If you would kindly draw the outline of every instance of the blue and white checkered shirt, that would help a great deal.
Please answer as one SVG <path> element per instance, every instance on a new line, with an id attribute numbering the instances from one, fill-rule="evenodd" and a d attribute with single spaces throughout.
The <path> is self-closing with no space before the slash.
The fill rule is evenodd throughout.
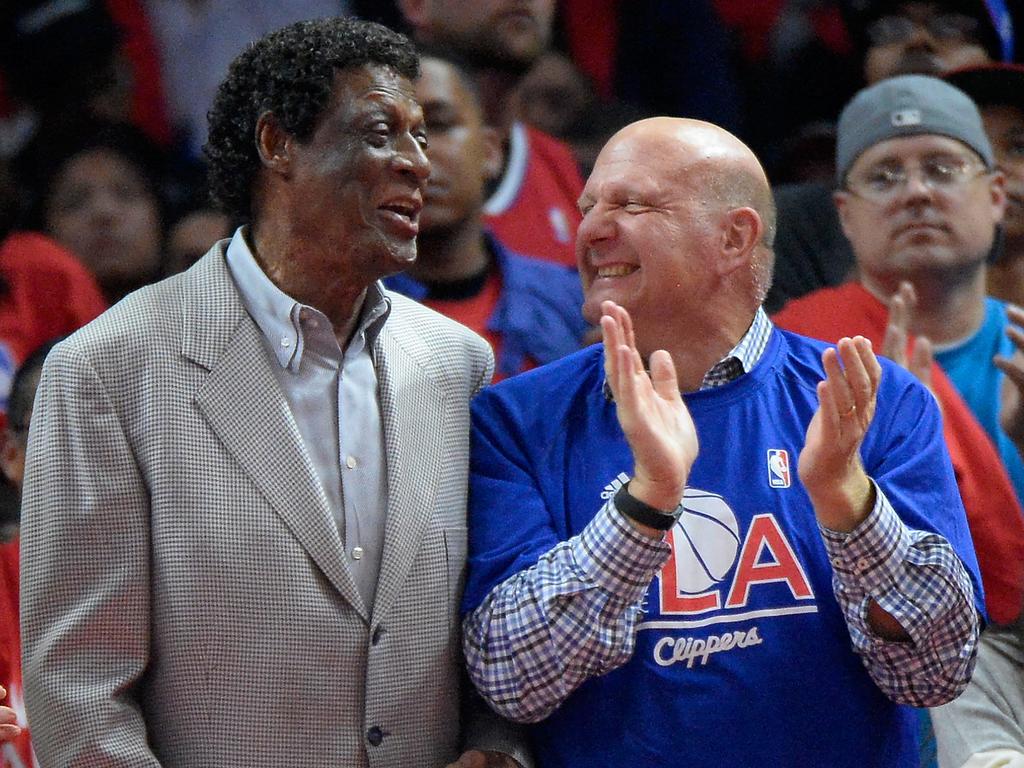
<path id="1" fill-rule="evenodd" d="M 479 690 L 501 714 L 519 722 L 542 720 L 588 678 L 603 674 L 625 663 L 632 656 L 643 596 L 671 553 L 668 543 L 643 536 L 617 511 L 612 497 L 580 534 L 553 547 L 533 566 L 500 583 L 463 622 L 464 648 L 470 675 Z M 818 527 L 833 570 L 833 587 L 856 650 L 877 686 L 894 701 L 926 707 L 953 697 L 970 680 L 979 630 L 969 576 L 948 541 L 937 535 L 910 529 L 901 521 L 878 486 L 872 513 L 853 531 L 845 534 Z M 764 353 L 773 325 L 761 309 L 737 346 L 703 378 L 702 389 L 725 384 L 753 368 Z M 866 620 L 871 600 L 891 615 L 910 634 L 910 641 L 890 642 L 873 633 Z"/>

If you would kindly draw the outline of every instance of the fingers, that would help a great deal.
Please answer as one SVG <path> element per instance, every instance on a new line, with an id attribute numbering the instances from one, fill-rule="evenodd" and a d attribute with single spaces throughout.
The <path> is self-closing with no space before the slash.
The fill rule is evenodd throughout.
<path id="1" fill-rule="evenodd" d="M 621 344 L 621 330 L 612 316 L 604 315 L 600 320 L 604 353 L 604 359 L 605 377 L 614 394 L 617 390 L 618 376 L 617 355 L 616 351 Z"/>
<path id="2" fill-rule="evenodd" d="M 828 379 L 819 382 L 817 386 L 817 393 L 819 404 L 818 412 L 824 427 L 828 433 L 837 434 L 840 429 L 840 421 L 839 410 L 836 406 L 834 397 Z"/>
<path id="3" fill-rule="evenodd" d="M 881 367 L 874 354 L 869 339 L 859 336 L 852 339 L 842 338 L 835 348 L 830 348 L 823 353 L 822 360 L 826 375 L 823 400 L 823 390 L 819 385 L 819 398 L 826 423 L 835 423 L 833 416 L 841 421 L 853 419 L 865 429 L 873 416 L 875 398 L 881 378 Z"/>
<path id="4" fill-rule="evenodd" d="M 1018 389 L 1024 391 L 1024 333 L 1020 326 L 1024 325 L 1024 309 L 1013 305 L 1007 305 L 1007 314 L 1012 324 L 1007 324 L 1006 333 L 1014 345 L 1016 352 L 1012 357 L 996 356 L 992 359 L 994 363 Z"/>
<path id="5" fill-rule="evenodd" d="M 627 311 L 613 302 L 605 300 L 602 304 L 601 326 L 605 355 L 605 373 L 614 396 L 617 401 L 626 379 L 644 371 L 643 362 L 637 349 L 631 320 Z M 621 350 L 626 350 L 627 354 L 623 355 Z"/>
<path id="6" fill-rule="evenodd" d="M 1013 343 L 1017 352 L 1024 353 L 1024 332 L 1016 325 L 1008 325 L 1006 329 L 1007 335 Z"/>
<path id="7" fill-rule="evenodd" d="M 882 354 L 906 368 L 906 352 L 910 319 L 913 310 L 916 306 L 916 295 L 912 286 L 908 281 L 902 281 L 889 303 L 889 316 L 882 344 Z"/>
<path id="8" fill-rule="evenodd" d="M 826 421 L 838 423 L 838 417 L 848 417 L 855 409 L 855 403 L 852 391 L 846 381 L 839 359 L 839 354 L 836 348 L 830 348 L 823 354 L 822 359 L 826 377 L 819 385 L 819 401 Z M 826 385 L 822 389 L 821 384 Z"/>
<path id="9" fill-rule="evenodd" d="M 9 741 L 14 739 L 20 734 L 21 730 L 16 724 L 17 716 L 14 710 L 0 705 L 0 742 Z M 6 697 L 6 693 L 2 687 L 0 687 L 0 700 Z"/>
<path id="10" fill-rule="evenodd" d="M 681 401 L 681 397 L 677 375 L 671 355 L 666 350 L 656 350 L 650 358 L 650 376 L 654 390 L 661 398 L 671 401 Z"/>
<path id="11" fill-rule="evenodd" d="M 933 345 L 927 337 L 919 336 L 914 340 L 909 368 L 912 374 L 930 390 L 932 389 L 932 370 L 934 359 Z"/>
<path id="12" fill-rule="evenodd" d="M 998 356 L 993 359 L 994 363 L 1019 390 L 1024 392 L 1024 364 L 1019 360 L 1015 358 L 1007 358 Z"/>
<path id="13" fill-rule="evenodd" d="M 1017 326 L 1024 326 L 1024 308 L 1021 307 L 1014 304 L 1007 304 L 1006 307 L 1008 317 L 1011 323 Z"/>

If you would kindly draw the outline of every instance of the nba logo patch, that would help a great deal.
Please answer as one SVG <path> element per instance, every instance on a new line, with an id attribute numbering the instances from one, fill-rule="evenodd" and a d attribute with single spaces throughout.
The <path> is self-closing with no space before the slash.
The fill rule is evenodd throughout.
<path id="1" fill-rule="evenodd" d="M 791 484 L 790 464 L 787 451 L 783 449 L 769 449 L 767 452 L 767 461 L 769 485 L 774 488 L 789 488 Z"/>

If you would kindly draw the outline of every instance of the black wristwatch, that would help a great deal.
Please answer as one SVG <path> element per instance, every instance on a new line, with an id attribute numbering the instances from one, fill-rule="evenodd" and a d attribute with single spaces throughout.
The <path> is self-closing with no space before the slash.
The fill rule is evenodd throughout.
<path id="1" fill-rule="evenodd" d="M 633 497 L 628 490 L 629 482 L 627 481 L 618 491 L 614 498 L 614 504 L 618 511 L 626 517 L 636 522 L 656 530 L 667 531 L 675 524 L 684 512 L 684 508 L 681 502 L 672 512 L 665 512 Z"/>

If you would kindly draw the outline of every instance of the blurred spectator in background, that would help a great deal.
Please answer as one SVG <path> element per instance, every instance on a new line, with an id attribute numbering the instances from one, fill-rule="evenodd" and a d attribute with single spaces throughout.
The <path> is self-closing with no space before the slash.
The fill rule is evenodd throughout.
<path id="1" fill-rule="evenodd" d="M 1024 768 L 1024 622 L 1010 627 L 990 627 L 981 636 L 975 670 L 967 690 L 955 700 L 931 711 L 938 747 L 938 768 Z"/>
<path id="2" fill-rule="evenodd" d="M 1000 0 L 848 0 L 846 7 L 849 28 L 867 84 L 898 75 L 912 73 L 934 75 L 972 63 L 1001 60 L 1012 49 L 1013 23 Z M 769 311 L 778 311 L 788 300 L 825 286 L 838 284 L 850 278 L 855 259 L 830 202 L 832 187 L 822 183 L 777 188 L 776 195 L 779 207 L 779 230 L 776 246 L 776 278 L 765 304 Z"/>
<path id="3" fill-rule="evenodd" d="M 944 79 L 965 91 L 977 104 L 998 165 L 1007 178 L 1007 206 L 1002 225 L 1002 248 L 993 254 L 995 260 L 988 266 L 987 289 L 988 295 L 1019 305 L 1024 305 L 1024 67 L 1016 64 L 990 64 L 953 71 Z"/>
<path id="4" fill-rule="evenodd" d="M 423 109 L 430 142 L 427 154 L 432 164 L 420 217 L 417 260 L 405 271 L 385 279 L 386 285 L 460 322 L 486 338 L 495 351 L 495 381 L 577 351 L 587 326 L 581 314 L 582 290 L 575 270 L 511 252 L 495 237 L 485 232 L 481 221 L 486 182 L 501 171 L 501 151 L 498 131 L 486 126 L 472 73 L 455 62 L 427 52 L 421 59 L 421 73 L 416 85 L 416 97 Z"/>
<path id="5" fill-rule="evenodd" d="M 157 144 L 168 145 L 171 136 L 155 47 L 140 0 L 13 0 L 0 11 L 0 79 L 4 80 L 10 101 L 0 108 L 0 147 L 11 156 L 35 138 L 42 140 L 61 126 L 84 118 L 133 123 Z"/>
<path id="6" fill-rule="evenodd" d="M 19 610 L 19 549 L 17 535 L 17 518 L 7 521 L 6 533 L 0 528 L 0 687 L 6 688 L 8 695 L 6 702 L 16 713 L 18 725 L 22 727 L 21 734 L 10 743 L 2 748 L 0 764 L 5 768 L 30 768 L 34 765 L 24 707 L 20 655 Z M 24 473 L 25 453 L 34 400 L 44 360 L 54 342 L 50 341 L 34 352 L 17 371 L 11 391 L 7 426 L 0 435 L 0 469 L 8 483 L 20 494 Z"/>
<path id="7" fill-rule="evenodd" d="M 918 73 L 938 76 L 950 70 L 1012 57 L 1013 27 L 1005 3 L 1000 0 L 850 0 L 847 6 L 849 29 L 862 60 L 865 83 L 872 84 L 894 75 Z"/>
<path id="8" fill-rule="evenodd" d="M 639 110 L 617 99 L 599 97 L 589 80 L 567 56 L 554 51 L 547 51 L 536 63 L 522 81 L 517 93 L 520 114 L 524 122 L 550 134 L 567 143 L 571 148 L 583 175 L 588 175 L 602 146 L 620 128 L 642 117 Z"/>
<path id="9" fill-rule="evenodd" d="M 141 0 L 148 15 L 160 55 L 161 70 L 166 87 L 172 122 L 179 132 L 187 155 L 199 159 L 206 136 L 206 117 L 218 85 L 227 74 L 228 65 L 245 46 L 269 32 L 295 21 L 344 15 L 349 11 L 345 0 L 166 0 Z"/>
<path id="10" fill-rule="evenodd" d="M 91 275 L 72 254 L 48 238 L 36 233 L 19 230 L 19 208 L 12 177 L 0 159 L 0 429 L 3 425 L 11 381 L 17 367 L 42 344 L 52 338 L 70 333 L 102 312 L 107 304 Z"/>
<path id="11" fill-rule="evenodd" d="M 163 243 L 163 215 L 158 186 L 164 157 L 140 134 L 127 126 L 95 126 L 80 133 L 76 131 L 54 142 L 47 154 L 39 160 L 41 181 L 38 193 L 38 215 L 43 230 L 74 253 L 93 275 L 110 303 L 114 303 L 131 291 L 153 281 L 160 275 Z"/>
<path id="12" fill-rule="evenodd" d="M 210 244 L 231 236 L 236 227 L 228 215 L 211 206 L 195 208 L 181 216 L 168 230 L 166 253 L 163 266 L 163 275 L 168 276 L 186 270 L 209 250 Z"/>
<path id="13" fill-rule="evenodd" d="M 543 132 L 523 123 L 517 113 L 516 89 L 529 70 L 549 46 L 556 0 L 526 0 L 512 4 L 503 0 L 399 0 L 399 5 L 418 43 L 451 48 L 468 61 L 475 71 L 487 123 L 498 129 L 503 146 L 504 168 L 484 207 L 485 223 L 506 246 L 518 252 L 575 267 L 575 235 L 580 219 L 576 201 L 584 186 L 570 147 Z"/>
<path id="14" fill-rule="evenodd" d="M 742 128 L 743 103 L 736 68 L 736 52 L 712 0 L 634 0 L 628 3 L 617 0 L 562 0 L 560 16 L 570 54 L 596 85 L 598 94 L 605 100 L 621 100 L 643 113 L 692 117 L 713 122 L 732 131 Z"/>

